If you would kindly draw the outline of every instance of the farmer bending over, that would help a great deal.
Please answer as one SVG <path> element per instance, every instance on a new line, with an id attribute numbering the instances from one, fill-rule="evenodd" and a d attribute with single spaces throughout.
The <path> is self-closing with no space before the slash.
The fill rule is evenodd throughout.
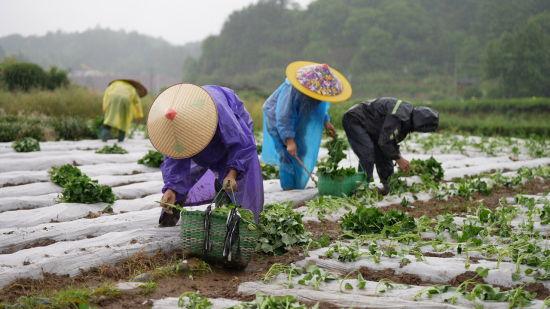
<path id="1" fill-rule="evenodd" d="M 379 192 L 385 196 L 390 190 L 388 182 L 389 178 L 394 172 L 392 160 L 395 160 L 400 169 L 406 172 L 409 170 L 409 161 L 401 156 L 398 143 L 402 141 L 411 132 L 433 132 L 438 128 L 439 114 L 428 107 L 415 107 L 411 104 L 394 98 L 383 97 L 355 105 L 346 112 L 343 117 L 343 126 L 352 149 L 359 158 L 360 169 L 365 171 L 369 181 L 373 181 L 373 169 L 375 164 L 383 187 Z"/>
<path id="2" fill-rule="evenodd" d="M 158 96 L 151 108 L 147 124 L 149 137 L 155 148 L 166 156 L 161 168 L 164 182 L 162 202 L 184 206 L 200 205 L 211 202 L 219 194 L 253 212 L 257 221 L 262 210 L 264 201 L 262 176 L 253 131 L 253 123 L 243 104 L 234 92 L 228 88 L 210 85 L 201 87 L 190 84 L 178 84 L 167 89 Z M 173 226 L 179 221 L 180 213 L 164 205 L 159 221 L 160 227 Z"/>
<path id="3" fill-rule="evenodd" d="M 347 100 L 351 95 L 352 91 L 351 86 L 342 74 L 325 64 L 302 61 L 297 61 L 288 65 L 286 69 L 286 79 L 272 95 L 265 102 L 263 108 L 263 133 L 262 160 L 266 163 L 279 166 L 281 187 L 285 190 L 296 189 L 304 189 L 308 181 L 309 176 L 316 164 L 324 126 L 328 131 L 329 135 L 335 135 L 335 130 L 328 115 L 329 102 L 335 103 Z"/>
<path id="4" fill-rule="evenodd" d="M 144 97 L 147 93 L 147 89 L 140 83 L 134 80 L 124 79 L 111 81 L 104 94 L 103 101 L 104 122 L 100 133 L 100 137 L 104 142 L 111 138 L 111 131 L 116 131 L 119 143 L 124 140 L 126 133 L 130 131 L 132 122 L 134 118 L 144 118 L 140 97 Z"/>

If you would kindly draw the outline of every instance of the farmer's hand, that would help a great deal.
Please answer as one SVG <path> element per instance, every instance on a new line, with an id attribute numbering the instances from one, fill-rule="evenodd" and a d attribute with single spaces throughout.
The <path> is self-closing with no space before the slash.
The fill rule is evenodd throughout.
<path id="1" fill-rule="evenodd" d="M 236 178 L 237 174 L 236 170 L 232 169 L 231 169 L 226 176 L 223 181 L 223 189 L 228 192 L 232 191 L 235 192 L 237 191 L 237 185 Z"/>
<path id="2" fill-rule="evenodd" d="M 400 170 L 404 172 L 404 173 L 408 173 L 410 169 L 410 165 L 409 161 L 402 157 L 400 157 L 400 158 L 396 160 L 396 162 L 398 165 Z"/>
<path id="3" fill-rule="evenodd" d="M 286 147 L 288 152 L 291 156 L 296 157 L 297 155 L 297 146 L 294 139 L 287 139 L 286 142 Z"/>
<path id="4" fill-rule="evenodd" d="M 327 121 L 326 123 L 325 121 L 325 129 L 327 130 L 327 134 L 331 137 L 335 137 L 336 135 L 336 133 L 335 128 L 331 122 Z"/>
<path id="5" fill-rule="evenodd" d="M 162 203 L 175 204 L 176 200 L 176 194 L 173 190 L 169 189 L 167 190 L 166 190 L 161 199 L 161 205 L 167 213 L 172 214 L 172 207 L 170 207 Z"/>

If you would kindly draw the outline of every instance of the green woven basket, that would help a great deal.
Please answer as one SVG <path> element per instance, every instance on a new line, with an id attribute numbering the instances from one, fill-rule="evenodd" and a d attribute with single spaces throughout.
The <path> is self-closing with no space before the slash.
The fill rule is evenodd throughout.
<path id="1" fill-rule="evenodd" d="M 348 196 L 354 192 L 357 188 L 365 179 L 365 173 L 357 173 L 351 176 L 347 176 L 331 177 L 326 175 L 320 174 L 318 182 L 318 190 L 320 195 L 343 196 L 345 195 Z"/>
<path id="2" fill-rule="evenodd" d="M 227 229 L 226 224 L 227 216 L 220 213 L 212 212 L 211 216 L 210 235 L 211 250 L 205 255 L 204 248 L 205 231 L 204 227 L 205 211 L 183 211 L 181 214 L 181 233 L 183 241 L 183 252 L 186 256 L 193 257 L 198 257 L 215 264 L 223 264 L 225 267 L 241 269 L 246 267 L 252 256 L 255 251 L 258 239 L 258 232 L 255 224 L 242 218 L 239 225 L 239 242 L 232 247 L 232 262 L 227 262 L 223 256 L 224 241 Z M 239 212 L 250 211 L 240 208 Z"/>

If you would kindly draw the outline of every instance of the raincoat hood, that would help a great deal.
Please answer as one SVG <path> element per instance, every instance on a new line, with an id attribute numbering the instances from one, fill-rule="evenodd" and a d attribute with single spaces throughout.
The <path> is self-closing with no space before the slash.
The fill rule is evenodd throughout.
<path id="1" fill-rule="evenodd" d="M 412 120 L 413 130 L 417 132 L 434 132 L 438 128 L 439 122 L 439 113 L 427 107 L 414 107 L 412 114 Z"/>

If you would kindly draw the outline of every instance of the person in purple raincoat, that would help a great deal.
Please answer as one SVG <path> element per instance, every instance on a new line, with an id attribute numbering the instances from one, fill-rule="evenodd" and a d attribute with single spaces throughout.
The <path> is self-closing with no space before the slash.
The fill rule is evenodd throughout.
<path id="1" fill-rule="evenodd" d="M 264 203 L 263 183 L 253 130 L 253 123 L 249 114 L 235 92 L 228 88 L 212 85 L 200 87 L 188 84 L 179 84 L 169 88 L 155 100 L 150 112 L 148 122 L 149 136 L 154 147 L 166 155 L 161 167 L 164 182 L 162 202 L 187 206 L 199 205 L 212 202 L 217 193 L 225 190 L 222 196 L 253 212 L 257 222 Z M 159 221 L 160 226 L 174 226 L 179 219 L 179 212 L 163 208 Z"/>

